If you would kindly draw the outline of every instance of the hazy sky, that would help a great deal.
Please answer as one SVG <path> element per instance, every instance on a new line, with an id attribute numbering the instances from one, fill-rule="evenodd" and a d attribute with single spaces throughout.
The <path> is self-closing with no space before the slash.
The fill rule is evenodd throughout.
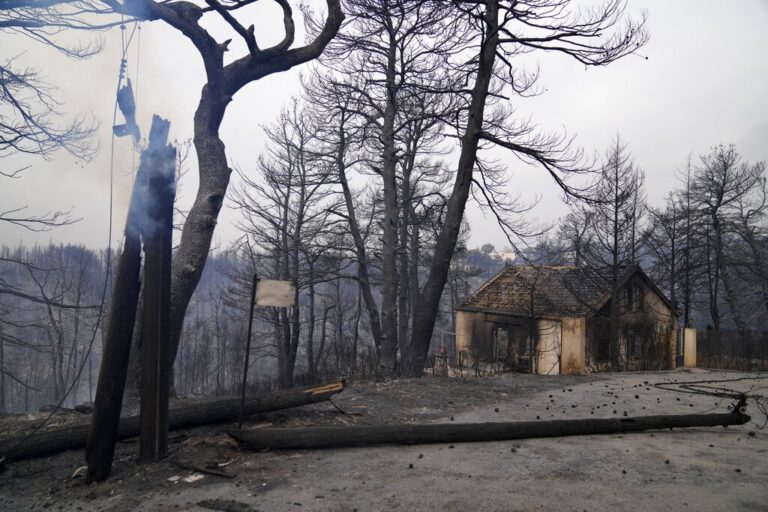
<path id="1" fill-rule="evenodd" d="M 636 162 L 645 172 L 648 199 L 657 205 L 676 184 L 675 172 L 685 164 L 689 154 L 703 155 L 712 145 L 733 143 L 747 161 L 768 159 L 768 58 L 763 54 L 768 47 L 768 0 L 715 1 L 711 0 L 632 0 L 630 12 L 648 11 L 650 42 L 640 53 L 649 58 L 630 57 L 604 68 L 587 68 L 558 55 L 536 57 L 542 72 L 540 85 L 547 91 L 539 97 L 512 100 L 519 114 L 530 117 L 544 129 L 567 130 L 587 152 L 602 151 L 618 131 L 627 142 Z M 0 211 L 28 204 L 30 211 L 69 210 L 83 221 L 38 235 L 0 222 L 0 242 L 5 244 L 63 242 L 102 247 L 107 243 L 110 146 L 114 96 L 121 48 L 119 29 L 103 35 L 105 51 L 88 61 L 73 61 L 18 36 L 0 35 L 0 58 L 22 54 L 19 60 L 38 69 L 57 90 L 64 112 L 87 114 L 100 123 L 98 157 L 86 163 L 60 151 L 49 161 L 16 157 L 0 160 L 5 170 L 32 164 L 22 180 L 0 180 Z M 204 79 L 200 57 L 183 36 L 159 22 L 142 24 L 141 39 L 135 38 L 128 54 L 128 75 L 138 87 L 138 121 L 146 133 L 153 112 L 172 120 L 171 137 L 182 141 L 192 136 L 192 117 Z M 270 123 L 298 88 L 298 74 L 309 70 L 307 66 L 253 83 L 237 95 L 229 109 L 221 133 L 233 166 L 251 170 L 264 143 L 260 125 Z M 566 212 L 557 186 L 542 170 L 523 166 L 513 156 L 500 152 L 498 156 L 511 170 L 508 188 L 528 199 L 542 198 L 530 217 L 550 223 Z M 118 241 L 125 217 L 131 167 L 139 161 L 126 138 L 116 140 L 114 241 Z M 239 15 L 246 25 L 254 23 L 262 47 L 282 38 L 280 12 L 270 4 L 257 3 Z M 493 222 L 472 205 L 468 214 L 472 229 L 471 246 L 491 242 L 499 248 L 508 245 Z M 233 224 L 239 214 L 225 205 L 217 229 L 216 242 L 223 246 L 238 236 Z M 180 193 L 183 202 L 192 199 L 196 186 L 196 165 L 192 157 L 189 179 Z M 231 57 L 241 56 L 244 46 L 232 44 Z M 214 34 L 223 33 L 223 26 L 210 26 Z"/>

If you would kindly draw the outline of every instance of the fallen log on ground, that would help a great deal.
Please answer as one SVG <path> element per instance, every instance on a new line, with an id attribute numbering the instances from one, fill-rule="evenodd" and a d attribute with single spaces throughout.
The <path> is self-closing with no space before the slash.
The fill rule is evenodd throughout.
<path id="1" fill-rule="evenodd" d="M 363 446 L 381 444 L 422 444 L 496 441 L 532 438 L 621 433 L 672 428 L 741 425 L 750 421 L 750 416 L 738 412 L 719 414 L 664 415 L 599 419 L 584 419 L 540 421 L 452 424 L 425 424 L 420 425 L 406 424 L 297 428 L 261 428 L 257 430 L 235 430 L 227 432 L 238 441 L 242 447 L 255 450 L 310 449 Z"/>
<path id="2" fill-rule="evenodd" d="M 0 440 L 0 458 L 5 457 L 7 461 L 12 461 L 42 456 L 70 449 L 78 449 L 85 446 L 90 425 L 81 425 L 43 432 L 39 432 L 28 439 L 22 437 Z M 344 381 L 298 390 L 269 393 L 247 399 L 244 408 L 244 415 L 252 415 L 286 409 L 329 400 L 345 388 Z M 238 418 L 240 403 L 240 398 L 231 398 L 170 409 L 169 417 L 169 430 L 175 430 L 204 425 L 232 421 Z M 140 417 L 137 415 L 121 418 L 116 437 L 121 440 L 139 435 Z"/>

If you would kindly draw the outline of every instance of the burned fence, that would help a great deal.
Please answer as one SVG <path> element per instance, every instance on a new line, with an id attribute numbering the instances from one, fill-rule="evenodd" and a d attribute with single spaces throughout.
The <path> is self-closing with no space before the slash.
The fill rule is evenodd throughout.
<path id="1" fill-rule="evenodd" d="M 735 330 L 700 330 L 697 337 L 697 366 L 704 368 L 722 369 L 748 371 L 768 371 L 768 331 L 745 331 L 741 333 Z"/>

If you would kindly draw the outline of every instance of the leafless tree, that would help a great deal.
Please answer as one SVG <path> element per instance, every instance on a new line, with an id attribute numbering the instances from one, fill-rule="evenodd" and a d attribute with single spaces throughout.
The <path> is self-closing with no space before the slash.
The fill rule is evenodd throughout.
<path id="1" fill-rule="evenodd" d="M 195 118 L 194 140 L 200 168 L 200 185 L 195 202 L 186 220 L 179 247 L 174 258 L 172 286 L 172 352 L 175 356 L 186 308 L 203 271 L 217 217 L 225 195 L 230 175 L 223 144 L 217 133 L 226 109 L 234 94 L 248 83 L 317 58 L 336 33 L 344 17 L 338 0 L 328 0 L 325 21 L 310 27 L 311 43 L 294 48 L 295 25 L 292 7 L 287 0 L 275 0 L 283 12 L 284 39 L 271 48 L 260 48 L 253 27 L 244 28 L 232 14 L 250 4 L 251 0 L 229 1 L 207 0 L 203 6 L 188 2 L 156 2 L 148 0 L 108 0 L 103 2 L 75 1 L 6 0 L 0 3 L 0 30 L 15 32 L 51 46 L 72 58 L 85 58 L 100 50 L 100 41 L 74 47 L 61 44 L 57 36 L 62 32 L 74 30 L 105 30 L 124 22 L 119 15 L 135 20 L 163 21 L 180 32 L 191 41 L 201 55 L 208 80 L 203 89 Z M 7 116 L 0 127 L 0 156 L 5 151 L 33 152 L 45 156 L 55 149 L 64 148 L 80 156 L 90 154 L 86 142 L 94 128 L 81 118 L 64 125 L 58 115 L 59 105 L 48 87 L 33 70 L 21 68 L 12 59 L 0 67 L 0 91 Z M 248 51 L 246 55 L 225 65 L 224 56 L 230 41 L 218 42 L 200 24 L 203 17 L 223 18 L 235 33 L 245 41 Z M 13 209 L 0 214 L 6 220 L 33 229 L 41 229 L 70 220 L 63 211 L 40 216 L 19 215 L 20 209 Z M 2 171 L 13 178 L 19 171 Z"/>
<path id="2" fill-rule="evenodd" d="M 204 7 L 186 1 L 158 2 L 147 0 L 103 0 L 113 11 L 141 20 L 160 20 L 177 30 L 191 42 L 201 56 L 207 79 L 194 118 L 194 141 L 199 167 L 199 186 L 194 203 L 188 214 L 172 264 L 171 317 L 171 354 L 175 357 L 187 306 L 200 279 L 209 251 L 216 222 L 226 194 L 231 173 L 227 160 L 224 144 L 218 133 L 225 113 L 235 94 L 247 85 L 268 75 L 281 72 L 317 58 L 337 32 L 344 18 L 339 0 L 327 0 L 325 20 L 317 30 L 310 30 L 311 41 L 307 45 L 295 47 L 295 28 L 294 13 L 289 0 L 275 0 L 283 12 L 284 38 L 273 47 L 263 48 L 259 45 L 253 26 L 245 27 L 233 14 L 239 9 L 251 4 L 251 0 L 229 1 L 207 0 Z M 202 26 L 207 14 L 226 21 L 234 35 L 246 43 L 248 53 L 225 64 L 224 58 L 231 40 L 218 41 Z"/>
<path id="3" fill-rule="evenodd" d="M 733 259 L 736 266 L 737 274 L 741 276 L 742 281 L 751 284 L 746 289 L 755 289 L 756 303 L 761 304 L 764 313 L 768 318 L 768 243 L 768 226 L 765 221 L 768 213 L 768 190 L 766 190 L 765 162 L 759 162 L 756 166 L 760 169 L 761 179 L 755 186 L 752 192 L 746 196 L 739 199 L 735 229 L 738 243 L 735 245 L 744 247 Z"/>
<path id="4" fill-rule="evenodd" d="M 7 396 L 14 396 L 5 384 L 8 376 L 13 388 L 23 391 L 25 399 L 12 399 L 14 409 L 25 408 L 30 405 L 29 390 L 34 392 L 32 403 L 40 405 L 41 401 L 58 403 L 64 399 L 66 391 L 71 389 L 68 398 L 70 404 L 77 404 L 83 365 L 93 356 L 90 344 L 91 334 L 95 328 L 99 287 L 97 283 L 104 278 L 104 268 L 101 256 L 82 247 L 51 246 L 0 250 L 0 284 L 4 290 L 11 290 L 19 293 L 0 293 L 0 404 L 5 405 Z"/>
<path id="5" fill-rule="evenodd" d="M 749 237 L 749 232 L 744 230 L 743 222 L 750 203 L 757 193 L 757 204 L 762 205 L 762 192 L 764 185 L 765 163 L 751 164 L 742 161 L 734 146 L 717 146 L 707 155 L 701 157 L 699 165 L 695 166 L 691 189 L 691 199 L 704 221 L 703 228 L 706 239 L 706 269 L 709 311 L 714 331 L 720 330 L 722 318 L 720 307 L 720 293 L 721 285 L 725 295 L 725 300 L 737 330 L 741 333 L 745 332 L 747 324 L 734 279 L 731 257 L 727 248 L 730 241 L 735 238 L 737 226 Z"/>
<path id="6" fill-rule="evenodd" d="M 96 125 L 90 120 L 81 116 L 68 120 L 62 111 L 61 102 L 55 97 L 54 90 L 36 70 L 23 64 L 23 55 L 5 56 L 0 63 L 0 180 L 20 179 L 29 166 L 8 169 L 6 158 L 17 153 L 49 159 L 59 149 L 79 159 L 88 160 L 96 151 L 91 139 Z M 29 288 L 0 276 L 0 295 L 12 297 L 37 306 L 43 306 L 48 310 L 46 332 L 55 343 L 51 344 L 54 398 L 57 402 L 63 398 L 64 389 L 78 364 L 81 320 L 80 302 L 84 295 L 84 267 L 80 267 L 80 279 L 73 279 L 76 284 L 75 304 L 65 305 L 64 293 L 69 288 L 61 287 L 51 292 L 46 285 L 38 280 L 41 273 L 63 283 L 70 278 L 71 269 L 61 260 L 64 249 L 60 249 L 57 268 L 44 268 L 9 254 L 1 259 L 5 268 L 25 269 L 36 285 Z M 17 34 L 54 48 L 70 58 L 85 59 L 97 53 L 101 47 L 99 40 L 73 46 L 60 43 L 58 35 L 63 31 L 80 29 L 92 31 L 107 28 L 96 24 L 91 15 L 110 11 L 91 2 L 77 2 L 22 0 L 2 0 L 0 4 L 0 34 Z M 0 221 L 32 231 L 47 231 L 54 227 L 77 222 L 68 211 L 50 211 L 43 213 L 30 213 L 25 205 L 16 205 L 0 211 Z M 0 411 L 5 410 L 5 343 L 22 341 L 19 336 L 4 331 L 0 336 Z M 64 315 L 74 312 L 74 328 L 67 362 L 64 361 L 65 341 Z M 9 373 L 15 381 L 28 388 L 27 383 Z M 23 305 L 17 302 L 15 307 L 24 309 Z M 73 400 L 78 395 L 75 386 Z"/>
<path id="7" fill-rule="evenodd" d="M 655 273 L 656 283 L 666 283 L 663 287 L 668 293 L 668 297 L 673 305 L 677 309 L 680 302 L 679 281 L 680 270 L 682 266 L 682 255 L 684 249 L 681 245 L 681 240 L 685 244 L 683 224 L 685 217 L 678 198 L 671 192 L 667 198 L 663 208 L 648 207 L 649 223 L 649 230 L 646 240 L 646 244 L 650 251 L 657 269 Z"/>
<path id="8" fill-rule="evenodd" d="M 572 207 L 572 211 L 564 217 L 560 223 L 558 229 L 558 235 L 565 245 L 566 250 L 573 265 L 578 267 L 583 266 L 586 262 L 586 255 L 594 244 L 593 235 L 591 229 L 593 222 L 594 212 L 580 201 Z"/>
<path id="9" fill-rule="evenodd" d="M 455 122 L 456 136 L 460 141 L 460 152 L 453 185 L 444 216 L 444 227 L 437 238 L 431 267 L 422 291 L 421 307 L 414 319 L 410 345 L 410 356 L 405 373 L 412 376 L 421 374 L 429 347 L 436 315 L 457 240 L 467 200 L 473 185 L 477 182 L 475 171 L 478 166 L 479 151 L 493 145 L 505 148 L 521 159 L 542 166 L 569 194 L 578 195 L 579 190 L 566 184 L 566 177 L 587 170 L 579 152 L 572 150 L 569 139 L 563 135 L 542 133 L 532 123 L 519 120 L 510 108 L 505 108 L 501 100 L 508 95 L 523 95 L 535 93 L 537 73 L 529 73 L 514 64 L 513 59 L 516 55 L 537 51 L 563 54 L 587 66 L 605 65 L 634 52 L 646 42 L 645 16 L 636 21 L 624 17 L 625 1 L 612 0 L 597 8 L 581 8 L 567 0 L 508 2 L 499 0 L 471 1 L 453 0 L 457 23 L 471 35 L 464 58 L 455 63 L 454 73 L 460 73 L 465 85 L 455 92 L 461 94 L 464 104 Z"/>
<path id="10" fill-rule="evenodd" d="M 90 139 L 94 132 L 94 124 L 82 116 L 67 121 L 61 111 L 61 102 L 54 97 L 53 89 L 37 71 L 21 64 L 21 56 L 17 55 L 0 62 L 0 107 L 2 114 L 0 125 L 0 158 L 16 152 L 38 155 L 48 159 L 54 150 L 63 149 L 79 158 L 87 158 L 92 155 L 94 149 Z M 0 4 L 0 33 L 17 34 L 54 48 L 66 56 L 76 59 L 87 59 L 101 50 L 101 41 L 93 37 L 84 43 L 70 45 L 60 42 L 60 33 L 71 30 L 99 30 L 111 27 L 116 23 L 99 24 L 96 14 L 106 14 L 112 10 L 99 2 L 84 1 L 39 0 L 2 0 Z M 0 169 L 3 174 L 13 172 L 6 169 Z"/>
<path id="11" fill-rule="evenodd" d="M 381 334 L 380 367 L 384 374 L 393 375 L 397 369 L 397 354 L 407 349 L 407 340 L 400 340 L 400 335 L 407 336 L 407 311 L 409 280 L 407 249 L 413 171 L 423 153 L 436 142 L 429 135 L 440 134 L 441 114 L 451 107 L 444 104 L 445 96 L 434 94 L 445 80 L 445 69 L 441 69 L 441 61 L 459 50 L 450 43 L 458 40 L 450 20 L 450 5 L 444 2 L 351 0 L 345 3 L 350 20 L 335 42 L 330 45 L 328 56 L 322 61 L 331 72 L 328 77 L 335 87 L 351 98 L 349 113 L 358 117 L 358 123 L 366 127 L 366 145 L 373 156 L 368 163 L 370 169 L 381 181 L 383 212 L 379 253 L 381 258 L 382 280 L 380 315 Z"/>
<path id="12" fill-rule="evenodd" d="M 380 355 L 382 335 L 379 306 L 374 297 L 374 291 L 372 283 L 373 252 L 369 246 L 372 223 L 367 221 L 363 209 L 364 203 L 360 198 L 366 196 L 363 190 L 352 186 L 352 175 L 368 160 L 361 148 L 366 138 L 366 125 L 356 113 L 357 105 L 355 98 L 347 93 L 348 88 L 324 77 L 318 77 L 305 85 L 305 95 L 311 107 L 311 114 L 316 120 L 319 146 L 315 150 L 327 163 L 334 174 L 334 181 L 338 184 L 343 200 L 343 207 L 331 210 L 335 216 L 346 221 L 357 267 L 357 276 L 361 295 L 367 311 L 370 329 L 377 356 Z M 372 217 L 376 209 L 372 207 L 368 210 Z"/>
<path id="13" fill-rule="evenodd" d="M 79 159 L 87 160 L 96 152 L 92 137 L 95 131 L 95 122 L 81 115 L 70 119 L 62 112 L 62 103 L 56 98 L 54 89 L 37 70 L 23 64 L 23 54 L 7 56 L 0 63 L 0 178 L 19 179 L 29 166 L 9 170 L 3 161 L 5 157 L 20 153 L 49 159 L 56 150 L 63 150 Z M 96 39 L 70 46 L 60 41 L 60 33 L 69 30 L 94 30 L 107 29 L 110 25 L 98 25 L 94 15 L 111 11 L 104 6 L 99 7 L 97 2 L 81 1 L 76 2 L 25 0 L 3 0 L 0 4 L 0 34 L 17 34 L 54 48 L 68 57 L 75 59 L 86 59 L 101 51 L 101 42 Z M 15 206 L 0 213 L 0 221 L 9 222 L 33 231 L 41 231 L 74 221 L 67 211 L 54 211 L 41 214 L 29 214 L 24 206 Z"/>
<path id="14" fill-rule="evenodd" d="M 333 199 L 329 202 L 327 194 L 330 176 L 329 168 L 316 158 L 313 149 L 316 130 L 307 120 L 299 105 L 296 99 L 282 114 L 278 122 L 265 132 L 269 141 L 267 155 L 260 159 L 258 178 L 252 178 L 241 172 L 242 185 L 232 196 L 235 204 L 245 215 L 241 227 L 264 252 L 260 258 L 266 264 L 268 277 L 292 281 L 297 284 L 294 304 L 291 309 L 277 308 L 272 312 L 275 334 L 280 384 L 284 387 L 292 387 L 295 366 L 302 330 L 300 298 L 303 290 L 309 288 L 313 293 L 309 300 L 314 301 L 314 286 L 318 269 L 316 262 L 327 248 L 322 246 L 321 239 L 333 226 L 328 221 L 328 211 L 333 205 Z"/>
<path id="15" fill-rule="evenodd" d="M 682 238 L 682 244 L 678 243 L 682 249 L 681 272 L 682 276 L 681 293 L 683 308 L 683 326 L 690 327 L 695 294 L 699 281 L 699 271 L 702 265 L 701 251 L 698 250 L 701 244 L 697 240 L 700 232 L 698 228 L 700 218 L 692 201 L 691 189 L 692 181 L 692 164 L 689 156 L 684 175 L 682 178 L 683 186 L 679 193 L 679 204 L 678 209 L 681 213 L 683 219 L 679 231 Z"/>
<path id="16" fill-rule="evenodd" d="M 637 262 L 638 235 L 642 230 L 638 213 L 644 210 L 643 182 L 644 174 L 635 166 L 626 146 L 617 135 L 606 152 L 606 158 L 592 196 L 592 224 L 590 230 L 595 241 L 587 254 L 589 265 L 595 267 L 606 267 L 610 269 L 610 288 L 612 292 L 610 306 L 609 356 L 612 368 L 619 369 L 621 361 L 619 343 L 619 321 L 621 302 L 620 298 L 619 281 L 624 269 L 628 266 Z"/>

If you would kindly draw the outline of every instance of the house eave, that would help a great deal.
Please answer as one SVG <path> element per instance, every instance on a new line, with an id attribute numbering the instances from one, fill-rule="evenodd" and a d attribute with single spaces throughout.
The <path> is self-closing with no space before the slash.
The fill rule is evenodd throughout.
<path id="1" fill-rule="evenodd" d="M 454 307 L 454 311 L 489 314 L 503 316 L 520 319 L 549 320 L 560 320 L 564 318 L 576 318 L 587 317 L 588 315 L 582 312 L 576 312 L 567 314 L 563 314 L 553 315 L 555 314 L 537 315 L 533 316 L 516 314 L 507 310 L 488 308 L 482 308 L 464 305 Z"/>

